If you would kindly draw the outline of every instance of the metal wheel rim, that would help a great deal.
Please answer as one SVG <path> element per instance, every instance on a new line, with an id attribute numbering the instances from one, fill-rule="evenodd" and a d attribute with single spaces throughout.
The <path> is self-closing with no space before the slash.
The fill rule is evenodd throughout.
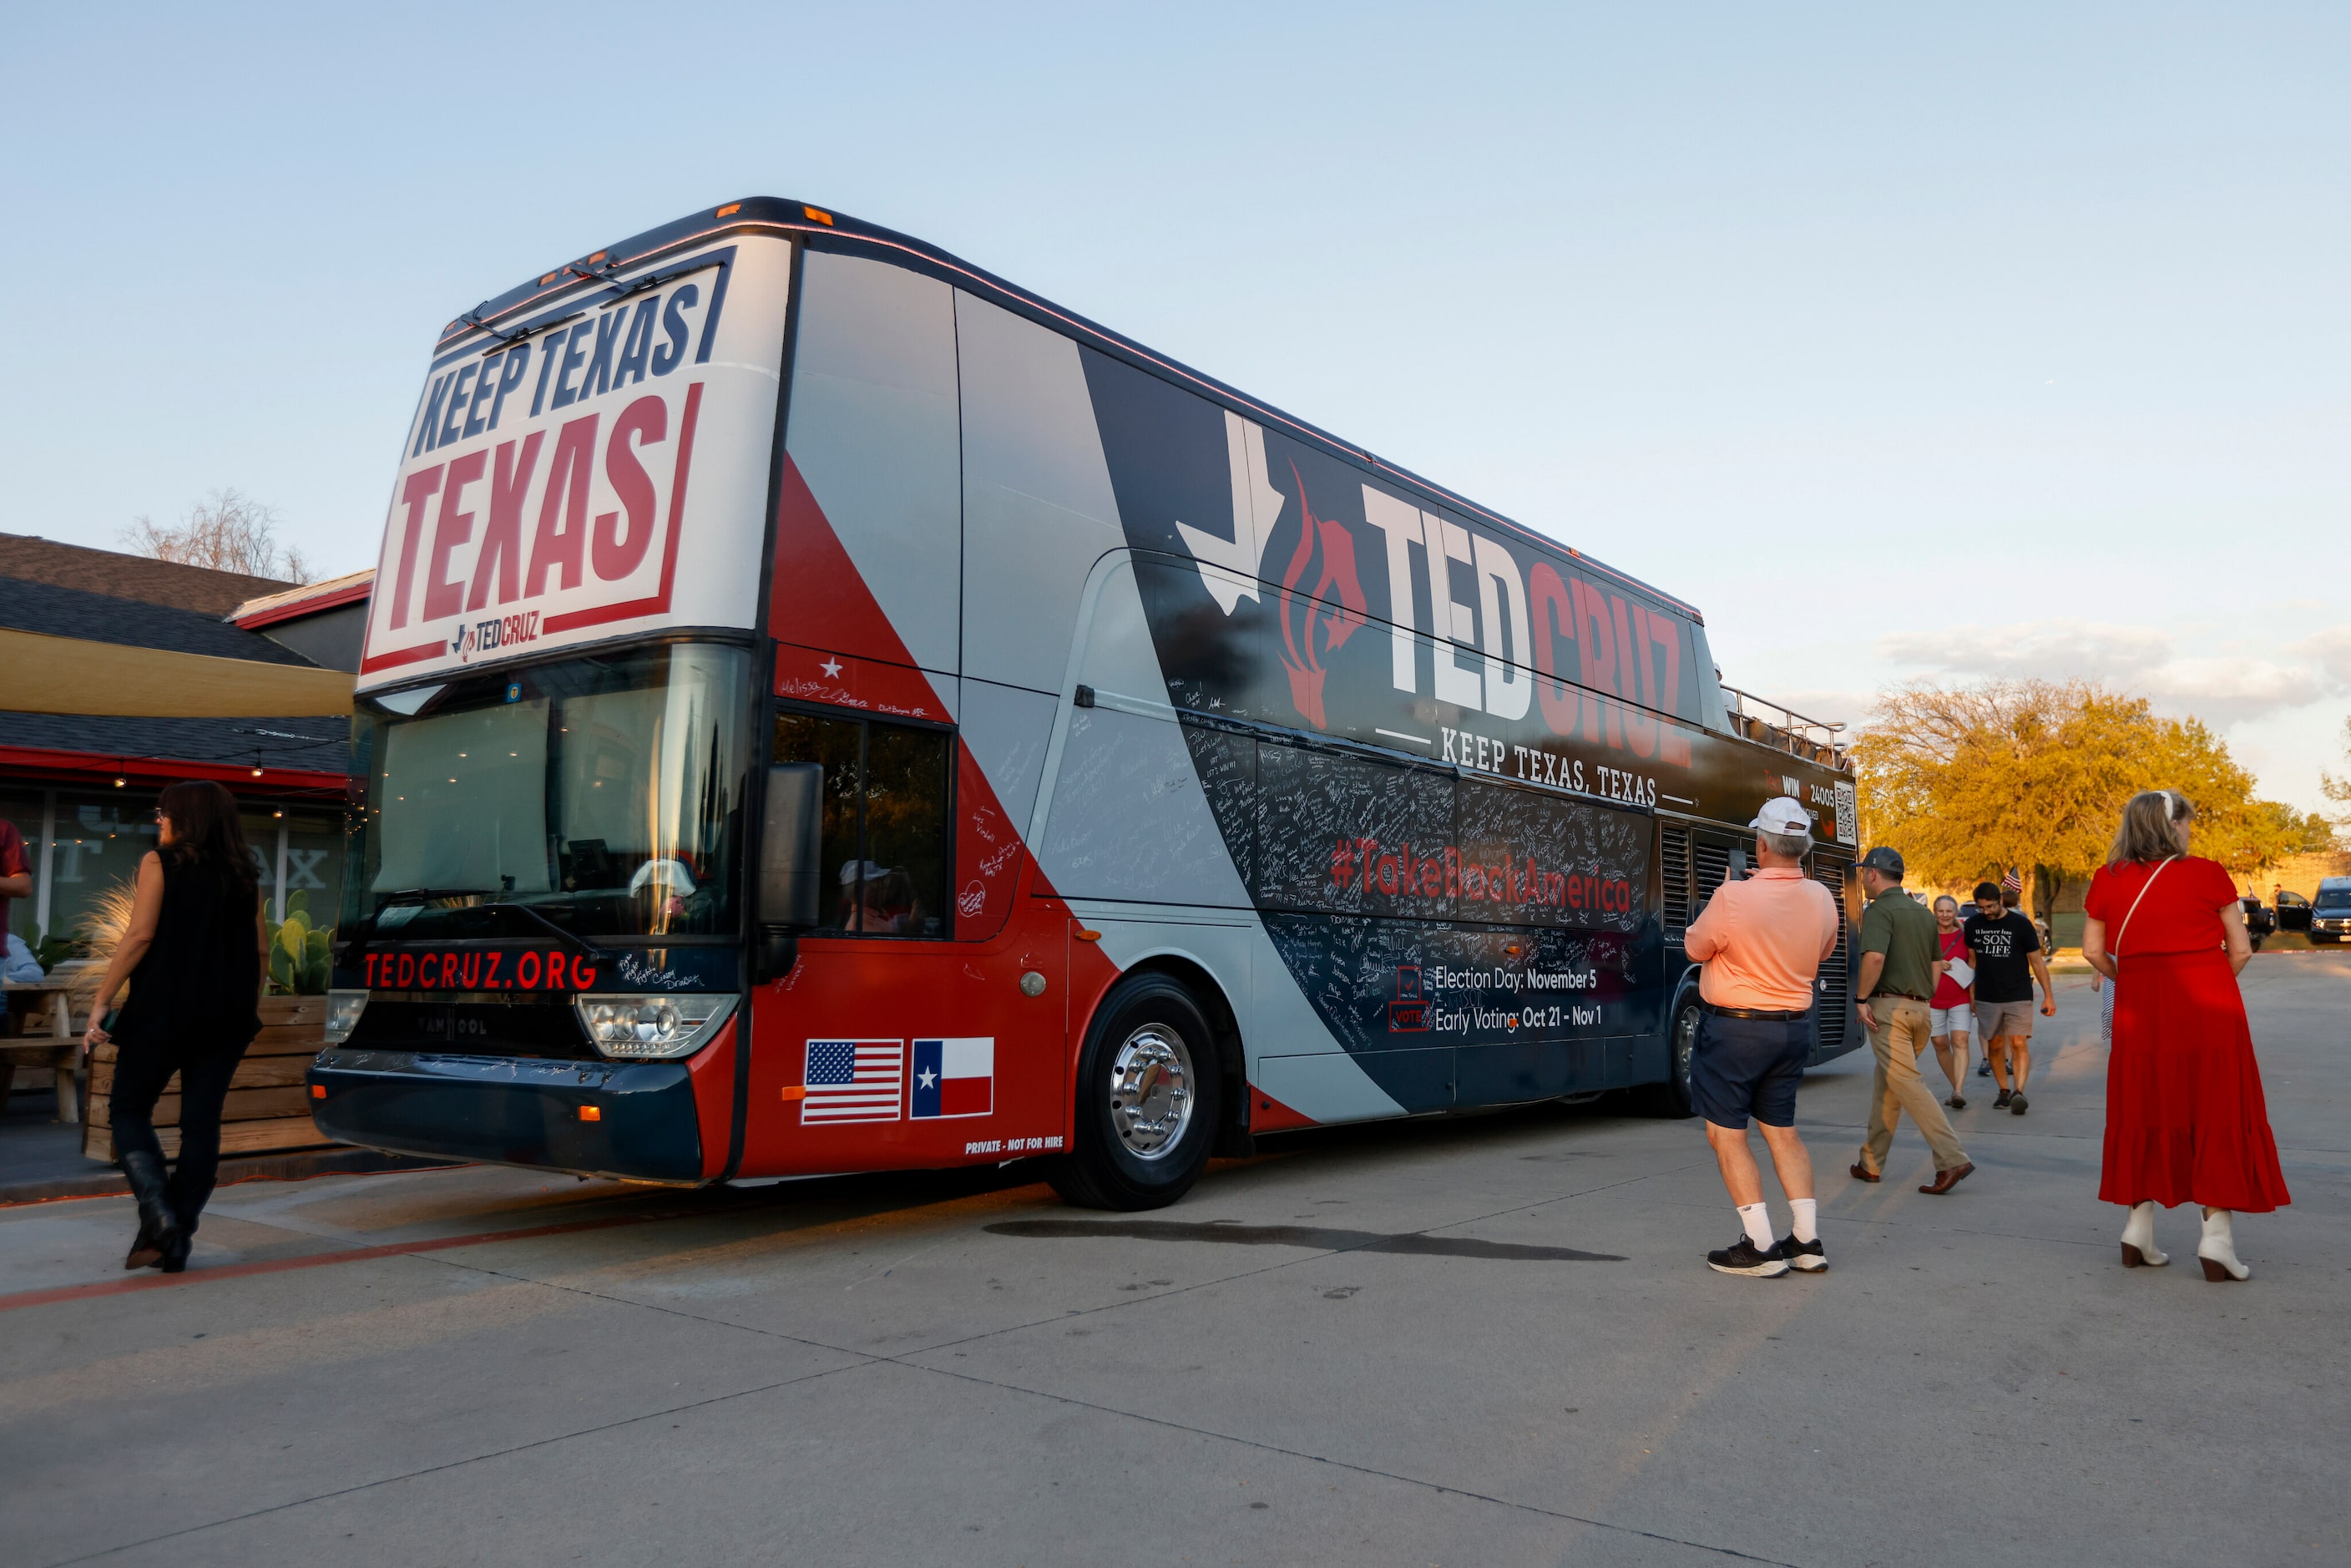
<path id="1" fill-rule="evenodd" d="M 1196 1079 L 1188 1046 L 1179 1032 L 1155 1021 L 1137 1028 L 1114 1051 L 1110 1071 L 1109 1108 L 1112 1126 L 1128 1154 L 1145 1162 L 1164 1158 L 1181 1143 L 1195 1109 Z"/>

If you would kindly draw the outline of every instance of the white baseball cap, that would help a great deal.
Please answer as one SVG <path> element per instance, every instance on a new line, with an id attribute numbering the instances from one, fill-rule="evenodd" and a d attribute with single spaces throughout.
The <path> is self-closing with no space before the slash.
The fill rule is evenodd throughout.
<path id="1" fill-rule="evenodd" d="M 1809 834 L 1813 820 L 1798 800 L 1792 797 L 1782 796 L 1766 801 L 1757 816 L 1748 826 L 1767 833 L 1782 835 Z"/>

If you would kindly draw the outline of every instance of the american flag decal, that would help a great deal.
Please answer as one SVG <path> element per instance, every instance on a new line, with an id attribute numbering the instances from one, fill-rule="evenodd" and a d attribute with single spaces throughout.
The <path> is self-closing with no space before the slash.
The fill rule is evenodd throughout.
<path id="1" fill-rule="evenodd" d="M 901 1040 L 807 1040 L 800 1118 L 803 1124 L 825 1123 L 893 1121 L 901 1119 L 904 1081 L 904 1042 Z"/>

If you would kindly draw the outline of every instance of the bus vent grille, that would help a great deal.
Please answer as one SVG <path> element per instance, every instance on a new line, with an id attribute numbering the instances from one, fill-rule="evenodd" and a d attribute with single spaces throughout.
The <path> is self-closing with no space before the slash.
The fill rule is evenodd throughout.
<path id="1" fill-rule="evenodd" d="M 1689 890 L 1689 836 L 1687 829 L 1667 825 L 1660 832 L 1663 935 L 1667 942 L 1680 943 L 1688 921 Z"/>
<path id="2" fill-rule="evenodd" d="M 1728 847 L 1711 844 L 1699 841 L 1694 847 L 1695 884 L 1692 890 L 1691 908 L 1698 911 L 1725 882 L 1729 869 L 1729 851 Z"/>
<path id="3" fill-rule="evenodd" d="M 1851 921 L 1845 917 L 1845 883 L 1851 864 L 1850 857 L 1816 847 L 1812 873 L 1835 897 L 1840 915 L 1838 942 L 1834 950 L 1823 963 L 1818 976 L 1825 984 L 1820 993 L 1820 1048 L 1823 1053 L 1842 1049 L 1846 1036 L 1850 998 L 1852 933 Z"/>

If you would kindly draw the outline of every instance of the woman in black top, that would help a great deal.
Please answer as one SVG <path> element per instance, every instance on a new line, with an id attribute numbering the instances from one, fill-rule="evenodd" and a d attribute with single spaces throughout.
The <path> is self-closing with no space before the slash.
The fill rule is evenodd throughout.
<path id="1" fill-rule="evenodd" d="M 197 1218 L 216 1181 L 223 1103 L 238 1062 L 260 1027 L 256 1006 L 266 969 L 266 931 L 261 921 L 256 866 L 228 790 L 214 781 L 183 781 L 163 790 L 156 812 L 160 847 L 139 863 L 131 917 L 98 993 L 86 1043 L 120 1042 L 110 1099 L 110 1122 L 117 1155 L 139 1205 L 140 1228 L 124 1267 L 183 1270 Z M 175 1071 L 181 1081 L 180 1155 L 169 1179 L 152 1118 L 156 1102 Z M 131 988 L 110 1030 L 99 1022 L 126 977 Z"/>

